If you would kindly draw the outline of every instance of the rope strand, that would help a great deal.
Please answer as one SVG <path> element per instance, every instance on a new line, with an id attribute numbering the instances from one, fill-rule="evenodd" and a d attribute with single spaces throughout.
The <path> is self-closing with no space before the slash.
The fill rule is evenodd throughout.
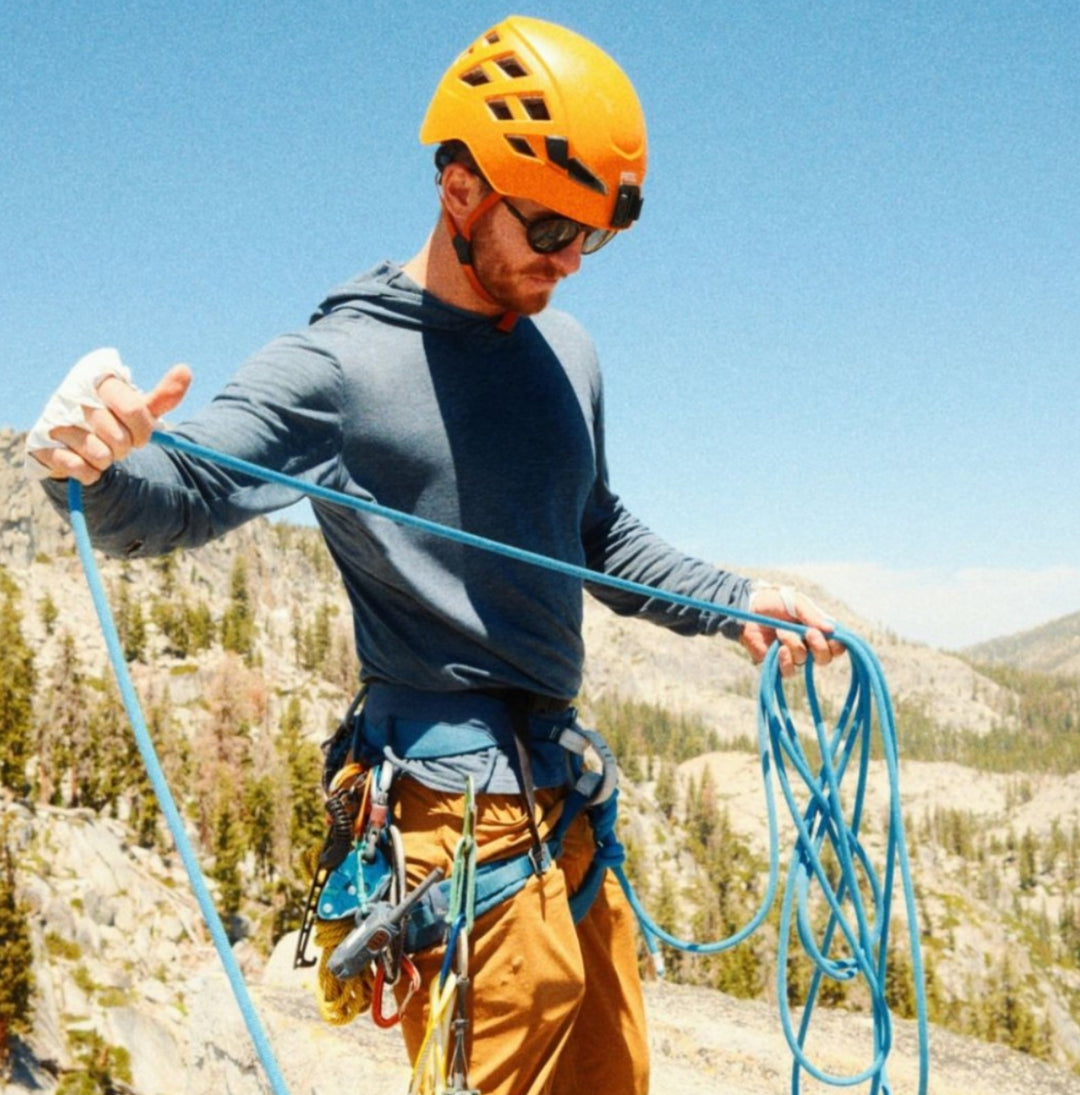
<path id="1" fill-rule="evenodd" d="M 154 747 L 127 665 L 122 646 L 93 554 L 82 504 L 82 491 L 78 481 L 71 479 L 68 488 L 69 511 L 78 550 L 124 706 L 133 730 L 138 749 L 186 871 L 191 886 L 249 1033 L 274 1095 L 288 1095 L 288 1089 L 252 1000 L 210 893 Z"/>

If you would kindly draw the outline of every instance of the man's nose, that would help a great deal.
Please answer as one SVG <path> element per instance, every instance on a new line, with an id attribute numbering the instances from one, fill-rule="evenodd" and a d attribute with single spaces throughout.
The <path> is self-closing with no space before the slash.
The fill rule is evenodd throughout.
<path id="1" fill-rule="evenodd" d="M 577 235 L 573 241 L 564 248 L 552 253 L 549 258 L 558 268 L 561 275 L 565 277 L 577 272 L 581 264 L 582 258 L 582 248 L 584 240 L 584 232 Z"/>

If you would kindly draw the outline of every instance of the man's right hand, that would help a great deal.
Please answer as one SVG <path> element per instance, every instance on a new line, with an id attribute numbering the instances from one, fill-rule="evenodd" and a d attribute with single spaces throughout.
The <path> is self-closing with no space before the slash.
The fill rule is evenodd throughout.
<path id="1" fill-rule="evenodd" d="M 59 424 L 48 430 L 48 437 L 60 447 L 28 448 L 29 455 L 45 468 L 48 477 L 59 479 L 74 478 L 86 487 L 95 483 L 112 463 L 123 459 L 132 449 L 146 445 L 159 417 L 174 409 L 186 395 L 193 377 L 187 365 L 177 364 L 167 371 L 152 391 L 144 394 L 116 375 L 105 376 L 94 390 L 99 406 L 82 405 L 83 424 Z"/>

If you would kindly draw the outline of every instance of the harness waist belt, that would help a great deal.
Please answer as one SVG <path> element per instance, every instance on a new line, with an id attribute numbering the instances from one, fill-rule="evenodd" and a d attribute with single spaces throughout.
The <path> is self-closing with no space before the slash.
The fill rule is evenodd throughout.
<path id="1" fill-rule="evenodd" d="M 574 722 L 577 713 L 567 700 L 511 689 L 486 691 L 432 692 L 384 682 L 371 682 L 362 710 L 360 731 L 363 751 L 381 757 L 387 748 L 400 757 L 412 760 L 445 758 L 496 748 L 511 758 L 516 755 L 514 711 L 524 710 L 528 717 L 528 746 L 537 787 L 564 785 L 568 777 L 566 755 L 556 742 L 563 731 Z"/>

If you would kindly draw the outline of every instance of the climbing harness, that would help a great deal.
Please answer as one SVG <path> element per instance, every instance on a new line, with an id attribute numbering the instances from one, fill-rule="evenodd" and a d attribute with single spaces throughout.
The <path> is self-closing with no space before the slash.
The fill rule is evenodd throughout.
<path id="1" fill-rule="evenodd" d="M 462 892 L 467 892 L 466 925 L 518 893 L 534 873 L 544 873 L 559 856 L 565 831 L 581 810 L 597 806 L 613 793 L 618 777 L 614 758 L 600 734 L 578 727 L 573 707 L 509 689 L 439 697 L 377 682 L 365 687 L 377 714 L 371 719 L 358 696 L 326 747 L 328 762 L 344 765 L 336 775 L 328 771 L 327 813 L 330 824 L 305 911 L 294 964 L 315 964 L 304 956 L 312 925 L 323 956 L 319 962 L 320 1008 L 331 1023 L 345 1023 L 370 1008 L 374 1020 L 381 1026 L 380 994 L 383 983 L 394 983 L 402 961 L 422 950 L 460 940 L 460 927 L 455 928 Z M 495 743 L 508 752 L 511 738 L 556 746 L 558 784 L 566 785 L 568 771 L 574 780 L 555 828 L 545 842 L 534 827 L 534 843 L 527 852 L 477 865 L 472 822 L 468 822 L 447 880 L 434 873 L 406 895 L 404 856 L 395 851 L 401 840 L 388 810 L 392 770 L 410 760 L 480 750 Z M 571 904 L 577 921 L 583 916 L 597 888 L 594 884 L 587 899 Z M 532 778 L 533 763 L 527 748 L 518 755 L 519 767 Z M 351 757 L 384 757 L 368 770 Z M 554 764 L 549 757 L 544 770 L 545 785 L 551 785 Z M 399 717 L 382 723 L 377 715 L 389 707 Z M 469 721 L 433 722 L 424 718 L 437 710 L 442 718 Z M 502 728 L 485 724 L 497 712 L 503 712 Z M 362 777 L 371 794 L 356 791 Z M 584 767 L 587 754 L 595 767 Z M 457 993 L 463 999 L 465 981 Z"/>
<path id="2" fill-rule="evenodd" d="M 613 773 L 580 771 L 563 810 L 564 817 L 587 810 L 598 846 L 591 866 L 571 905 L 578 920 L 610 868 L 642 925 L 649 950 L 659 959 L 659 942 L 694 953 L 714 953 L 735 946 L 762 925 L 779 887 L 779 841 L 773 777 L 778 781 L 797 833 L 782 904 L 778 985 L 782 1026 L 793 1055 L 792 1092 L 797 1095 L 802 1071 L 830 1085 L 847 1086 L 869 1080 L 871 1095 L 891 1095 L 885 1069 L 893 1040 L 885 987 L 893 886 L 899 879 L 904 897 L 915 987 L 919 1048 L 919 1095 L 927 1092 L 929 1061 L 926 1005 L 914 894 L 900 808 L 896 726 L 881 667 L 868 644 L 839 625 L 831 634 L 847 649 L 853 676 L 844 707 L 830 728 L 817 697 L 811 659 L 803 671 L 816 740 L 816 757 L 806 758 L 779 675 L 778 644 L 774 643 L 762 667 L 758 717 L 760 754 L 768 818 L 770 866 L 765 896 L 751 920 L 730 938 L 709 944 L 684 942 L 659 927 L 644 910 L 623 870 L 624 852 L 615 835 L 617 800 Z M 466 882 L 428 877 L 408 901 L 402 881 L 392 899 L 378 895 L 381 881 L 365 878 L 361 861 L 349 868 L 349 857 L 372 848 L 392 875 L 404 858 L 389 826 L 379 836 L 381 778 L 368 773 L 362 795 L 353 783 L 329 813 L 331 828 L 316 874 L 319 907 L 335 897 L 334 878 L 344 879 L 343 909 L 351 900 L 354 919 L 361 904 L 392 900 L 386 923 L 404 904 L 405 924 L 384 932 L 388 946 L 376 951 L 383 982 L 405 970 L 407 955 L 431 942 L 446 941 L 444 969 L 431 991 L 430 1014 L 449 1053 L 454 1095 L 470 1095 L 465 1074 L 463 988 L 468 985 L 467 940 L 473 916 L 482 915 L 486 889 L 513 893 L 557 854 L 568 822 L 561 819 L 547 843 L 514 861 L 465 868 Z M 254 1044 L 275 1095 L 287 1095 L 287 1089 L 230 948 L 148 734 L 94 560 L 77 481 L 69 481 L 69 506 L 79 552 L 137 743 Z M 567 563 L 297 479 L 156 430 L 152 442 L 341 506 L 374 515 L 472 547 L 589 582 L 715 614 L 717 605 Z M 855 1076 L 833 1076 L 816 1067 L 805 1050 L 811 1015 L 824 977 L 844 981 L 862 976 L 871 994 L 874 1060 Z M 884 876 L 879 878 L 860 839 L 871 744 L 875 726 L 883 747 L 890 794 Z M 798 1031 L 787 1003 L 786 962 L 792 926 L 816 968 Z M 334 955 L 351 931 L 347 911 L 342 918 L 305 920 L 297 959 L 314 929 L 316 945 Z M 804 635 L 803 625 L 724 606 L 725 615 Z M 831 910 L 824 932 L 815 933 L 809 905 L 815 886 Z M 567 747 L 606 749 L 600 738 L 575 726 Z M 840 784 L 852 769 L 857 783 L 850 812 L 845 811 Z M 826 845 L 835 857 L 839 881 L 829 879 L 820 859 Z M 802 780 L 810 799 L 801 808 L 792 789 L 793 776 Z M 319 934 L 328 922 L 338 930 L 333 946 Z M 374 933 L 357 952 L 370 953 Z M 847 954 L 831 957 L 838 940 Z M 339 982 L 346 990 L 361 977 Z M 365 825 L 363 845 L 355 839 Z M 361 888 L 348 880 L 365 879 Z"/>

